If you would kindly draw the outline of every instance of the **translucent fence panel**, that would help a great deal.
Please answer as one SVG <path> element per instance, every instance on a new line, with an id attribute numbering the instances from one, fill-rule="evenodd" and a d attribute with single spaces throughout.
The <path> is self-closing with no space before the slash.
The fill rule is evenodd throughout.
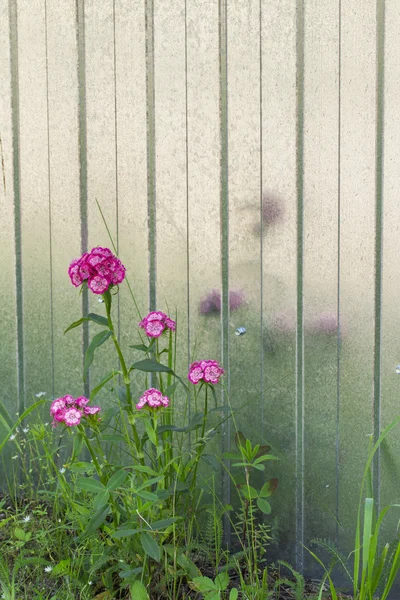
<path id="1" fill-rule="evenodd" d="M 71 260 L 93 246 L 114 246 L 126 266 L 134 299 L 124 284 L 114 302 L 114 316 L 121 342 L 133 361 L 137 355 L 128 347 L 140 341 L 137 325 L 142 315 L 155 308 L 177 315 L 179 348 L 175 368 L 184 378 L 191 360 L 212 357 L 225 363 L 227 392 L 218 398 L 236 408 L 235 425 L 255 442 L 270 443 L 281 460 L 266 470 L 280 481 L 269 523 L 275 532 L 280 554 L 310 573 L 314 567 L 303 546 L 316 537 L 330 537 L 348 551 L 352 543 L 359 486 L 370 442 L 398 414 L 396 365 L 400 363 L 397 264 L 399 162 L 398 103 L 400 79 L 397 55 L 400 9 L 395 2 L 349 0 L 345 3 L 292 0 L 211 0 L 207 2 L 106 0 L 100 4 L 92 0 L 0 0 L 1 144 L 0 227 L 3 262 L 1 295 L 4 329 L 0 353 L 1 398 L 12 415 L 31 404 L 35 394 L 88 393 L 117 361 L 109 345 L 99 350 L 86 384 L 81 376 L 84 353 L 96 328 L 95 324 L 63 334 L 65 327 L 88 311 L 104 314 L 104 307 L 92 293 L 77 294 L 66 273 Z M 374 489 L 381 506 L 397 499 L 399 434 L 395 432 L 374 462 Z M 233 445 L 235 428 L 232 422 L 215 441 L 215 449 L 227 450 Z M 224 501 L 234 503 L 236 488 L 221 478 Z M 98 399 L 106 405 L 115 400 L 115 393 L 106 387 Z M 385 528 L 388 537 L 396 524 L 393 519 Z"/>

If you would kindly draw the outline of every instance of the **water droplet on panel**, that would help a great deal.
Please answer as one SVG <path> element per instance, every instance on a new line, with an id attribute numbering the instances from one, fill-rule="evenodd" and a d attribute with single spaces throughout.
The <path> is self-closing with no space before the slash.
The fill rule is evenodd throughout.
<path id="1" fill-rule="evenodd" d="M 243 327 L 238 327 L 235 331 L 235 335 L 238 336 L 243 336 L 246 332 L 246 328 L 242 326 Z"/>
<path id="2" fill-rule="evenodd" d="M 400 374 L 400 364 L 396 366 L 395 370 L 396 374 Z"/>

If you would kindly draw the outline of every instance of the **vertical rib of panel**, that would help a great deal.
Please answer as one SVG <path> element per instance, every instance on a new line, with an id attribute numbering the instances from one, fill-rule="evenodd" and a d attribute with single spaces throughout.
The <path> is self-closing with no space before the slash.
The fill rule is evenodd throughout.
<path id="1" fill-rule="evenodd" d="M 6 264 L 11 265 L 15 264 L 15 272 L 11 278 L 15 280 L 14 294 L 9 293 L 8 298 L 14 296 L 10 312 L 15 306 L 16 312 L 15 326 L 11 326 L 15 317 L 10 318 L 9 332 L 14 331 L 16 335 L 16 343 L 10 340 L 10 346 L 6 345 L 2 346 L 7 349 L 8 357 L 1 361 L 2 365 L 9 364 L 10 349 L 16 344 L 16 363 L 15 367 L 17 379 L 15 389 L 9 389 L 10 396 L 16 392 L 16 410 L 22 412 L 25 405 L 24 335 L 23 318 L 22 254 L 21 249 L 21 204 L 20 181 L 20 153 L 19 134 L 20 124 L 19 105 L 18 40 L 17 5 L 16 0 L 10 0 L 8 4 L 9 32 L 9 43 L 3 43 L 2 48 L 9 47 L 9 65 L 10 71 L 4 70 L 5 82 L 10 72 L 11 77 L 10 88 L 10 105 L 2 110 L 2 119 L 6 119 L 11 107 L 11 121 L 7 126 L 6 122 L 2 123 L 2 158 L 2 181 L 4 185 L 4 196 L 10 198 L 10 205 L 2 221 L 2 226 L 8 227 L 6 231 L 12 231 L 9 225 L 14 220 L 14 226 L 8 253 L 12 254 Z M 5 152 L 8 146 L 10 155 L 13 163 L 9 165 L 9 159 Z M 12 381 L 11 373 L 3 381 Z M 2 233 L 1 239 L 5 240 L 7 236 Z M 4 2 L 4 12 L 7 13 L 7 7 Z M 3 92 L 5 101 L 8 96 Z M 13 205 L 11 206 L 11 197 L 13 197 Z M 1 22 L 6 23 L 6 17 Z M 5 299 L 1 304 L 5 306 Z M 6 57 L 5 51 L 2 56 Z"/>
<path id="2" fill-rule="evenodd" d="M 86 97 L 86 61 L 85 38 L 85 0 L 76 0 L 77 38 L 77 47 L 78 57 L 77 66 L 78 88 L 78 121 L 79 153 L 79 190 L 80 212 L 81 236 L 81 254 L 87 252 L 88 248 L 88 210 L 87 206 L 88 202 L 87 177 L 87 120 Z M 85 354 L 89 344 L 89 326 L 87 322 L 84 322 L 82 330 L 82 349 L 83 353 L 82 362 L 82 369 L 83 367 Z M 82 315 L 86 316 L 89 311 L 88 289 L 84 289 L 82 293 Z M 84 385 L 84 392 L 88 397 L 90 388 L 90 377 Z"/>
<path id="3" fill-rule="evenodd" d="M 384 174 L 383 170 L 384 150 L 383 144 L 384 138 L 384 73 L 385 29 L 385 0 L 377 0 L 376 7 L 376 135 L 375 193 L 376 197 L 375 216 L 375 328 L 374 351 L 374 441 L 378 440 L 381 430 L 381 355 L 382 333 L 382 237 L 383 215 L 383 180 Z M 379 515 L 380 499 L 380 448 L 374 458 L 374 474 L 373 483 L 374 495 Z"/>
<path id="4" fill-rule="evenodd" d="M 156 310 L 157 297 L 156 294 L 156 191 L 156 151 L 155 146 L 156 142 L 155 137 L 155 92 L 154 69 L 154 0 L 145 0 L 146 21 L 146 79 L 147 101 L 147 167 L 148 189 L 148 216 L 149 238 L 149 307 L 151 311 Z"/>
<path id="5" fill-rule="evenodd" d="M 219 79 L 220 101 L 220 200 L 221 222 L 221 284 L 222 288 L 221 299 L 221 361 L 227 373 L 225 382 L 227 392 L 222 391 L 223 404 L 228 405 L 230 396 L 230 372 L 229 319 L 230 315 L 229 298 L 229 210 L 228 169 L 228 79 L 227 0 L 219 0 L 219 63 L 220 75 Z M 224 470 L 223 477 L 223 500 L 225 504 L 230 504 L 230 479 L 228 473 Z M 228 451 L 230 447 L 230 419 L 223 426 L 223 450 Z M 224 536 L 226 545 L 230 544 L 230 522 L 225 514 L 224 523 Z"/>
<path id="6" fill-rule="evenodd" d="M 303 247 L 304 197 L 304 74 L 304 0 L 297 0 L 297 7 L 296 30 L 297 34 L 296 45 L 297 67 L 296 79 L 297 91 L 296 114 L 296 178 L 297 200 L 297 316 L 296 339 L 296 568 L 302 572 L 304 559 L 304 421 L 304 337 L 303 326 L 304 322 L 303 307 Z"/>
<path id="7" fill-rule="evenodd" d="M 338 8 L 338 96 L 337 117 L 338 121 L 337 136 L 337 206 L 338 210 L 337 219 L 337 293 L 336 297 L 337 313 L 337 358 L 336 381 L 336 425 L 335 429 L 336 441 L 336 489 L 336 508 L 335 512 L 336 524 L 335 541 L 338 546 L 339 540 L 339 495 L 340 473 L 340 403 L 341 399 L 340 390 L 341 356 L 341 87 L 342 83 L 341 79 L 342 61 L 342 11 L 341 0 L 339 0 Z"/>

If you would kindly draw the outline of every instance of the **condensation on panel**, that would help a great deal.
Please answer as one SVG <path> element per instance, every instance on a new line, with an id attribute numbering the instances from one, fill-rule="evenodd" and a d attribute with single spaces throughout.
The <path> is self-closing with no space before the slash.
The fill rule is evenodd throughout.
<path id="1" fill-rule="evenodd" d="M 43 2 L 36 0 L 19 0 L 18 5 L 18 41 L 19 63 L 21 191 L 21 218 L 23 291 L 26 391 L 26 404 L 32 403 L 32 395 L 41 392 L 53 393 L 52 300 L 50 255 L 48 140 L 46 65 L 45 7 Z"/>
<path id="2" fill-rule="evenodd" d="M 304 543 L 308 546 L 312 538 L 323 537 L 336 540 L 336 513 L 337 475 L 336 471 L 338 331 L 338 308 L 337 303 L 338 267 L 338 117 L 339 86 L 338 77 L 339 53 L 339 13 L 337 3 L 323 3 L 314 1 L 307 3 L 305 15 L 305 48 L 304 63 L 305 67 L 304 138 L 304 274 L 303 281 L 304 337 L 304 514 L 305 523 Z M 306 553 L 307 572 L 318 566 L 315 560 Z"/>
<path id="3" fill-rule="evenodd" d="M 206 298 L 210 290 L 221 288 L 220 211 L 220 149 L 219 86 L 219 59 L 218 2 L 214 0 L 208 3 L 197 3 L 189 1 L 187 5 L 187 64 L 188 100 L 188 188 L 189 240 L 188 255 L 189 269 L 190 351 L 191 359 L 216 358 L 220 357 L 220 347 L 221 325 L 218 317 L 210 322 L 200 313 L 202 299 Z"/>
<path id="4" fill-rule="evenodd" d="M 400 293 L 400 278 L 397 266 L 400 229 L 399 190 L 398 177 L 400 170 L 400 131 L 398 126 L 399 118 L 400 75 L 398 54 L 394 49 L 400 47 L 400 5 L 394 2 L 386 4 L 384 72 L 385 79 L 384 96 L 384 161 L 383 170 L 384 176 L 383 199 L 383 247 L 382 258 L 383 270 L 382 293 L 382 364 L 381 368 L 382 386 L 381 408 L 382 420 L 381 426 L 382 430 L 400 414 L 399 405 L 400 375 L 395 371 L 400 362 L 400 349 L 399 345 L 400 325 L 399 299 Z M 398 502 L 400 474 L 399 458 L 400 454 L 400 425 L 397 425 L 382 448 L 381 459 L 381 509 L 390 504 Z M 395 538 L 398 521 L 398 513 L 389 513 L 384 528 L 384 540 L 390 542 Z"/>
<path id="5" fill-rule="evenodd" d="M 176 367 L 179 374 L 186 379 L 188 363 L 188 300 L 187 213 L 186 116 L 185 17 L 185 11 L 181 0 L 175 0 L 166 4 L 155 3 L 154 23 L 155 119 L 156 191 L 156 274 L 157 308 L 170 314 L 172 318 L 178 317 Z"/>
<path id="6" fill-rule="evenodd" d="M 82 372 L 82 337 L 81 328 L 77 328 L 64 335 L 64 330 L 81 316 L 81 298 L 77 289 L 72 286 L 68 274 L 69 262 L 80 256 L 81 244 L 81 233 L 79 187 L 78 114 L 78 102 L 76 16 L 75 2 L 71 0 L 61 3 L 56 0 L 48 0 L 46 5 L 47 11 L 47 58 L 48 68 L 49 166 L 51 229 L 52 304 L 54 345 L 54 374 L 56 395 L 74 394 L 77 396 L 83 393 Z"/>
<path id="7" fill-rule="evenodd" d="M 0 348 L 0 379 L 2 383 L 2 389 L 0 398 L 14 418 L 18 408 L 18 375 L 17 350 L 16 297 L 16 267 L 14 223 L 13 147 L 11 82 L 10 77 L 10 67 L 11 53 L 9 33 L 9 1 L 1 0 L 0 5 L 0 46 L 3 50 L 0 54 L 0 77 L 2 84 L 0 99 L 0 242 L 2 261 L 2 284 L 0 288 L 0 302 L 2 307 L 3 323 L 3 339 Z"/>
<path id="8" fill-rule="evenodd" d="M 106 0 L 100 4 L 94 0 L 87 0 L 85 4 L 85 47 L 87 138 L 87 194 L 88 249 L 98 246 L 113 248 L 96 201 L 99 203 L 114 243 L 118 245 L 117 218 L 116 155 L 114 42 L 114 19 L 113 0 Z M 95 387 L 110 370 L 118 367 L 118 358 L 110 338 L 106 343 L 97 350 L 90 372 L 90 388 Z M 105 304 L 98 304 L 99 296 L 89 291 L 89 310 L 105 316 Z M 116 331 L 118 326 L 118 297 L 113 296 L 112 316 Z M 97 325 L 89 324 L 89 341 L 99 329 Z"/>
<path id="9" fill-rule="evenodd" d="M 285 547 L 286 558 L 293 561 L 295 523 L 296 519 L 296 461 L 295 428 L 296 409 L 295 405 L 296 307 L 296 73 L 296 1 L 286 0 L 278 4 L 269 0 L 262 3 L 262 161 L 263 196 L 262 200 L 263 282 L 263 371 L 264 435 L 280 458 L 275 472 L 280 480 L 273 514 L 277 519 L 279 548 Z"/>
<path id="10" fill-rule="evenodd" d="M 262 316 L 260 203 L 261 185 L 261 121 L 260 72 L 260 9 L 258 0 L 243 3 L 238 0 L 228 3 L 227 25 L 228 47 L 228 153 L 229 225 L 229 299 L 230 313 L 229 328 L 230 394 L 233 407 L 240 410 L 237 415 L 236 424 L 239 430 L 255 444 L 269 443 L 268 432 L 264 435 L 264 399 L 262 395 L 262 341 L 261 320 Z M 270 462 L 264 473 L 252 474 L 252 485 L 258 488 L 262 486 L 264 480 L 274 476 L 276 469 L 276 462 Z M 231 501 L 234 506 L 238 506 L 237 489 L 232 485 Z M 233 468 L 233 473 L 237 478 L 240 474 L 239 468 Z M 275 499 L 270 499 L 273 507 Z M 271 522 L 271 518 L 266 518 L 266 522 Z M 235 432 L 232 426 L 232 439 Z"/>
<path id="11" fill-rule="evenodd" d="M 375 4 L 372 0 L 362 3 L 355 0 L 342 4 L 341 66 L 340 211 L 340 311 L 342 326 L 342 341 L 340 357 L 339 472 L 339 543 L 345 551 L 353 542 L 356 513 L 356 501 L 368 452 L 369 436 L 373 430 L 373 383 L 375 251 L 375 80 L 376 31 Z"/>
<path id="12" fill-rule="evenodd" d="M 123 348 L 127 352 L 128 345 L 140 343 L 139 331 L 137 325 L 148 310 L 148 283 L 149 279 L 148 244 L 147 171 L 146 125 L 146 71 L 145 14 L 143 2 L 125 0 L 115 5 L 115 75 L 117 130 L 116 134 L 118 207 L 118 237 L 119 255 L 127 269 L 127 275 L 134 297 L 134 302 L 125 281 L 120 287 L 120 337 Z M 143 356 L 133 353 L 128 355 L 131 362 Z"/>

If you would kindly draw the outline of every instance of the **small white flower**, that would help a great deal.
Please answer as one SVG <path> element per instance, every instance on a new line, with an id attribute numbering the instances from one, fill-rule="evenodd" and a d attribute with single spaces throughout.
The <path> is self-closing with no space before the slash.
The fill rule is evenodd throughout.
<path id="1" fill-rule="evenodd" d="M 29 429 L 29 427 L 25 427 L 27 428 L 23 428 L 23 432 L 26 433 L 28 433 Z"/>
<path id="2" fill-rule="evenodd" d="M 19 431 L 20 431 L 18 427 L 17 427 L 15 431 L 17 432 L 15 433 L 19 433 Z"/>
<path id="3" fill-rule="evenodd" d="M 43 425 L 48 426 L 49 424 L 49 422 L 47 422 Z"/>
<path id="4" fill-rule="evenodd" d="M 94 583 L 91 581 L 89 581 L 88 584 L 90 586 Z"/>
<path id="5" fill-rule="evenodd" d="M 60 474 L 64 474 L 66 470 L 63 466 L 61 469 L 59 469 Z"/>
<path id="6" fill-rule="evenodd" d="M 36 394 L 35 395 L 36 398 L 41 398 L 41 397 L 46 395 L 46 392 L 40 392 Z"/>
<path id="7" fill-rule="evenodd" d="M 50 573 L 53 569 L 53 567 L 49 565 L 50 566 L 46 566 L 44 570 L 46 573 Z"/>
<path id="8" fill-rule="evenodd" d="M 29 515 L 28 515 L 24 517 L 23 520 L 25 523 L 29 522 L 31 520 L 31 516 Z"/>
<path id="9" fill-rule="evenodd" d="M 11 441 L 12 441 L 16 438 L 16 434 L 12 434 L 9 439 Z"/>
<path id="10" fill-rule="evenodd" d="M 12 460 L 14 460 L 18 458 L 18 455 L 16 455 L 12 457 Z"/>

